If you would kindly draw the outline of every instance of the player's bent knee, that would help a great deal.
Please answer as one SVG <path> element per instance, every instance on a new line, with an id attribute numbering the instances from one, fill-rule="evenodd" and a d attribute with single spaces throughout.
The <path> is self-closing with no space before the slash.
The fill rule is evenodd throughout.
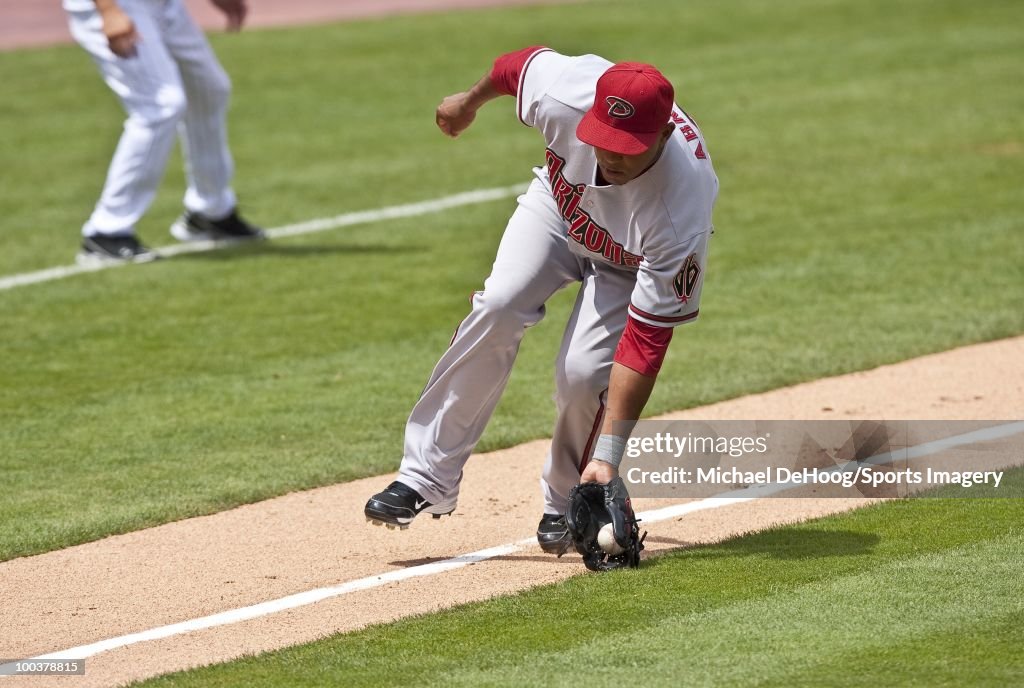
<path id="1" fill-rule="evenodd" d="M 559 362 L 556 371 L 556 383 L 558 394 L 562 399 L 598 399 L 608 386 L 610 371 L 610 362 L 603 357 L 591 356 L 585 354 L 573 355 Z"/>
<path id="2" fill-rule="evenodd" d="M 166 86 L 161 88 L 151 98 L 135 107 L 131 117 L 138 123 L 152 126 L 169 125 L 175 125 L 184 115 L 187 108 L 187 98 L 183 88 L 175 86 Z"/>
<path id="3" fill-rule="evenodd" d="M 215 77 L 211 79 L 207 87 L 203 90 L 204 99 L 208 101 L 212 106 L 220 108 L 226 108 L 232 92 L 232 85 L 229 77 L 223 70 L 219 70 Z"/>
<path id="4" fill-rule="evenodd" d="M 531 304 L 524 303 L 517 295 L 498 291 L 486 291 L 476 295 L 473 302 L 474 314 L 497 327 L 516 329 L 522 329 L 537 323 L 543 318 L 545 310 L 543 305 L 538 307 Z"/>

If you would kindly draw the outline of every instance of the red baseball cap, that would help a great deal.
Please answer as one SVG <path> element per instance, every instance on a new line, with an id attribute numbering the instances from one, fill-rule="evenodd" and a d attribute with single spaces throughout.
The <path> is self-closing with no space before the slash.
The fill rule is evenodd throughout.
<path id="1" fill-rule="evenodd" d="M 625 155 L 634 155 L 645 152 L 655 143 L 662 128 L 669 121 L 674 99 L 674 90 L 670 82 L 652 65 L 640 63 L 624 62 L 612 66 L 604 72 L 597 82 L 594 105 L 585 115 L 577 127 L 576 134 L 578 139 L 592 146 Z"/>

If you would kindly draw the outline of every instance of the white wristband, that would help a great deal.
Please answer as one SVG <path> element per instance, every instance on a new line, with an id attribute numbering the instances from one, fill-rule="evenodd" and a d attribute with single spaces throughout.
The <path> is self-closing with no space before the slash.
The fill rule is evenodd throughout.
<path id="1" fill-rule="evenodd" d="M 620 465 L 624 453 L 626 449 L 626 438 L 617 435 L 609 434 L 601 434 L 598 439 L 593 454 L 593 459 L 601 461 L 609 464 L 616 468 Z"/>

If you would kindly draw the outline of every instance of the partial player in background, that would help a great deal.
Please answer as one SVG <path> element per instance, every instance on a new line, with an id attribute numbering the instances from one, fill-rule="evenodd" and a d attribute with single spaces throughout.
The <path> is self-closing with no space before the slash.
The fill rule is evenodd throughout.
<path id="1" fill-rule="evenodd" d="M 568 57 L 541 46 L 499 56 L 493 67 L 471 90 L 446 97 L 435 112 L 438 127 L 453 138 L 469 127 L 481 105 L 504 94 L 514 96 L 520 121 L 539 130 L 546 143 L 546 160 L 507 224 L 489 277 L 413 409 L 406 428 L 404 455 L 397 480 L 367 501 L 364 514 L 372 522 L 404 529 L 421 510 L 439 517 L 455 509 L 464 464 L 480 438 L 508 380 L 524 331 L 544 318 L 546 301 L 558 290 L 576 282 L 581 284 L 556 362 L 556 402 L 558 415 L 541 481 L 545 509 L 536 534 L 543 550 L 562 554 L 573 542 L 565 517 L 573 488 L 580 483 L 599 483 L 615 498 L 632 541 L 625 564 L 634 565 L 639 549 L 628 498 L 618 472 L 630 426 L 613 423 L 638 419 L 652 390 L 675 326 L 697 319 L 718 184 L 705 143 L 694 121 L 674 103 L 674 88 L 656 68 L 642 63 L 613 63 L 593 55 Z M 596 546 L 599 518 L 589 534 L 577 533 L 576 549 L 585 554 L 584 542 Z M 578 524 L 591 524 L 584 503 L 576 499 Z"/>
<path id="2" fill-rule="evenodd" d="M 231 84 L 204 36 L 188 14 L 182 0 L 63 0 L 73 38 L 91 55 L 107 85 L 116 93 L 128 115 L 97 206 L 82 229 L 83 240 L 78 262 L 146 262 L 158 256 L 138 241 L 134 226 L 152 204 L 177 134 L 181 136 L 188 187 L 184 199 L 185 213 L 170 227 L 171 234 L 180 241 L 262 239 L 264 232 L 238 216 L 235 194 L 230 184 L 235 170 L 228 146 L 225 119 Z M 229 30 L 240 30 L 247 12 L 246 0 L 211 0 L 226 14 Z"/>

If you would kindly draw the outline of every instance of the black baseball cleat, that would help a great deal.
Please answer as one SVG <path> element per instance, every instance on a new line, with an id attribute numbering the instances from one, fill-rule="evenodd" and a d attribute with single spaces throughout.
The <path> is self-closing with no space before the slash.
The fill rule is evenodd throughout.
<path id="1" fill-rule="evenodd" d="M 537 529 L 537 540 L 542 550 L 547 553 L 556 554 L 560 556 L 566 552 L 572 546 L 572 539 L 569 533 L 564 516 L 544 513 Z"/>
<path id="2" fill-rule="evenodd" d="M 160 256 L 142 244 L 134 234 L 113 236 L 103 235 L 84 236 L 80 251 L 76 257 L 76 263 L 86 266 L 91 265 L 125 263 L 143 263 L 155 260 Z"/>
<path id="3" fill-rule="evenodd" d="M 430 513 L 436 520 L 455 511 L 456 504 L 454 499 L 434 505 L 429 502 L 413 489 L 398 481 L 394 481 L 383 491 L 371 497 L 364 508 L 364 513 L 368 521 L 375 525 L 383 525 L 391 529 L 407 529 L 416 515 L 422 512 Z"/>
<path id="4" fill-rule="evenodd" d="M 252 225 L 239 216 L 236 208 L 226 217 L 216 220 L 210 219 L 198 213 L 187 211 L 171 226 L 170 232 L 173 237 L 183 242 L 198 241 L 230 241 L 259 240 L 267 238 L 265 232 L 260 228 Z"/>

